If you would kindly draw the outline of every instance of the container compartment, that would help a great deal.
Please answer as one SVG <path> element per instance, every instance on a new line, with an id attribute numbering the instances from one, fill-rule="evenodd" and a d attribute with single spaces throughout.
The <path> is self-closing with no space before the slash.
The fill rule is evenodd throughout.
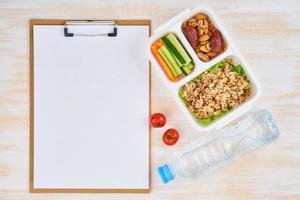
<path id="1" fill-rule="evenodd" d="M 181 28 L 183 33 L 187 39 L 189 43 L 194 50 L 200 60 L 204 62 L 208 62 L 224 52 L 227 47 L 227 43 L 222 33 L 219 29 L 214 23 L 209 15 L 203 12 L 199 12 L 183 22 Z"/>
<path id="2" fill-rule="evenodd" d="M 189 54 L 180 40 L 175 33 L 169 32 L 157 40 L 152 43 L 151 48 L 151 52 L 154 57 L 164 72 L 165 76 L 171 81 L 176 82 L 187 76 L 193 72 L 195 68 L 195 64 L 192 58 Z"/>
<path id="3" fill-rule="evenodd" d="M 237 56 L 229 56 L 218 62 L 191 80 L 180 87 L 178 95 L 186 110 L 197 124 L 204 127 L 211 125 L 245 104 L 257 95 L 257 88 L 255 83 L 250 74 Z M 198 92 L 199 96 L 196 97 L 192 95 L 188 98 L 189 94 L 194 94 Z M 217 89 L 223 84 L 223 89 Z M 209 78 L 213 76 L 219 79 Z M 227 99 L 224 101 L 224 96 Z M 224 109 L 223 105 L 227 106 Z M 208 113 L 215 113 L 213 114 L 206 114 Z"/>

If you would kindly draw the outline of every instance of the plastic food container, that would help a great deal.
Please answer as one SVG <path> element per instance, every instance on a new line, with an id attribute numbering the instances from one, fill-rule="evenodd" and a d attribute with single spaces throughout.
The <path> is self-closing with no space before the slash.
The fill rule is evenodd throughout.
<path id="1" fill-rule="evenodd" d="M 224 28 L 221 24 L 219 19 L 208 9 L 204 7 L 198 7 L 193 10 L 187 9 L 182 12 L 165 23 L 155 30 L 149 41 L 149 56 L 153 66 L 156 70 L 164 83 L 167 87 L 182 111 L 192 126 L 199 131 L 208 131 L 221 128 L 227 124 L 233 121 L 246 112 L 251 108 L 258 97 L 260 92 L 260 87 L 258 82 L 248 65 L 235 46 L 232 40 Z M 245 102 L 212 123 L 206 126 L 200 124 L 188 109 L 179 95 L 179 91 L 182 86 L 196 77 L 220 61 L 228 57 L 232 57 L 234 64 L 241 64 L 245 71 L 248 79 L 251 83 L 252 87 L 251 90 L 251 94 Z M 196 53 L 188 41 L 182 30 L 182 24 L 189 19 L 198 13 L 202 13 L 206 14 L 217 29 L 221 32 L 226 45 L 226 49 L 214 58 L 206 62 L 199 59 Z M 174 33 L 194 62 L 194 69 L 190 74 L 175 82 L 170 81 L 153 55 L 151 51 L 151 45 L 162 37 L 169 33 Z"/>

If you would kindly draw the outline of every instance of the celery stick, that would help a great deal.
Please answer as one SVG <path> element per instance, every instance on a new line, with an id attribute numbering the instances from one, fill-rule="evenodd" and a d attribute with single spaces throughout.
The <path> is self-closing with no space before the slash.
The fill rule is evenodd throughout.
<path id="1" fill-rule="evenodd" d="M 161 46 L 158 50 L 158 51 L 170 68 L 172 72 L 175 76 L 176 77 L 177 77 L 183 73 L 178 64 L 169 51 L 166 47 L 167 46 Z"/>

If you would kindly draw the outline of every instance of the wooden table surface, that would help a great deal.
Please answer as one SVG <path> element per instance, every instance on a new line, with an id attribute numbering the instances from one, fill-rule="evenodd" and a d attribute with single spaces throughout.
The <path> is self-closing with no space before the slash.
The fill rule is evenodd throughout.
<path id="1" fill-rule="evenodd" d="M 234 0 L 222 1 L 217 0 L 189 1 L 99 1 L 74 1 L 68 0 L 24 1 L 0 0 L 0 200 L 40 200 L 125 199 L 235 199 L 300 199 L 300 45 L 300 1 L 295 0 L 281 1 L 270 0 L 238 1 Z M 167 185 L 162 184 L 156 173 L 152 173 L 151 193 L 146 194 L 28 194 L 29 165 L 29 20 L 34 18 L 59 19 L 107 19 L 111 18 L 130 19 L 152 19 L 153 30 L 170 18 L 186 8 L 192 8 L 200 5 L 209 7 L 214 10 L 227 30 L 250 65 L 262 86 L 262 94 L 254 108 L 265 107 L 272 112 L 280 127 L 282 134 L 276 142 L 261 149 L 250 153 L 239 160 L 235 161 L 216 171 L 190 181 L 180 181 Z M 162 130 L 153 130 L 151 136 L 152 171 L 167 160 L 171 154 L 187 145 L 192 141 L 203 141 L 207 135 L 196 131 L 190 126 L 158 77 L 154 70 L 152 76 L 152 112 L 158 111 L 166 113 L 168 118 L 167 127 L 176 127 L 181 133 L 181 139 L 175 147 L 167 147 L 162 144 L 161 137 Z"/>

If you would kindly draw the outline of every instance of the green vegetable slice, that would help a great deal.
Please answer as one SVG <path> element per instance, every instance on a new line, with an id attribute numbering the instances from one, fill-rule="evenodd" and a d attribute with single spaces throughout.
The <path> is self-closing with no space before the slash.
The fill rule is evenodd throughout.
<path id="1" fill-rule="evenodd" d="M 177 77 L 181 75 L 183 73 L 178 64 L 173 57 L 169 51 L 166 47 L 167 46 L 161 46 L 158 50 L 158 51 L 170 68 L 175 77 Z"/>
<path id="2" fill-rule="evenodd" d="M 169 39 L 169 40 L 177 50 L 182 57 L 183 57 L 184 61 L 185 62 L 180 64 L 186 65 L 192 62 L 192 61 L 190 57 L 178 39 L 173 33 L 170 33 L 165 37 Z"/>
<path id="3" fill-rule="evenodd" d="M 182 66 L 181 68 L 184 74 L 187 75 L 191 73 L 193 71 L 194 67 L 193 63 L 189 63 L 189 64 Z"/>
<path id="4" fill-rule="evenodd" d="M 183 65 L 186 63 L 184 59 L 177 49 L 176 48 L 166 36 L 162 38 L 162 40 L 170 51 L 171 51 L 174 56 L 175 57 L 176 57 L 179 62 L 178 64 L 182 66 Z"/>

